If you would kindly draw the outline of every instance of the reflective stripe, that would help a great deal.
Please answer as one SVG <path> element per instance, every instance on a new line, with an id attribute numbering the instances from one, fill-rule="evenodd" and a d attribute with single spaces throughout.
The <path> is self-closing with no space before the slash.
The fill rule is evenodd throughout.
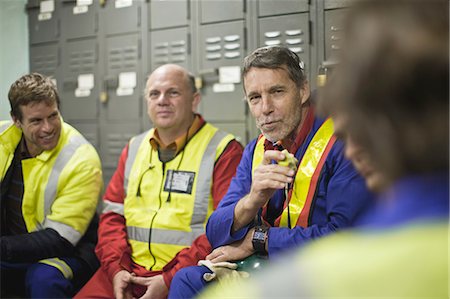
<path id="1" fill-rule="evenodd" d="M 334 132 L 334 125 L 330 117 L 321 126 L 312 139 L 299 165 L 295 180 L 291 198 L 289 202 L 289 207 L 291 220 L 291 224 L 295 225 L 305 205 L 308 193 L 311 186 L 312 177 L 315 172 L 331 138 Z M 280 226 L 287 227 L 288 225 L 288 216 L 287 207 L 283 211 L 280 222 Z"/>
<path id="2" fill-rule="evenodd" d="M 138 150 L 142 142 L 149 132 L 150 131 L 147 131 L 143 133 L 134 137 L 131 141 L 129 145 L 128 151 L 128 155 L 126 160 L 124 174 L 124 188 L 125 196 L 127 195 L 127 191 L 130 172 L 134 162 L 137 155 Z"/>
<path id="3" fill-rule="evenodd" d="M 13 124 L 13 122 L 7 122 L 1 125 L 0 126 L 0 133 L 4 132 L 5 130 Z"/>
<path id="4" fill-rule="evenodd" d="M 76 246 L 76 245 L 81 238 L 82 237 L 81 233 L 76 230 L 72 227 L 66 224 L 59 222 L 53 221 L 47 218 L 46 217 L 42 226 L 43 229 L 47 228 L 51 228 L 55 230 L 63 237 L 69 241 L 72 245 Z"/>
<path id="5" fill-rule="evenodd" d="M 47 221 L 46 217 L 50 214 L 51 207 L 56 197 L 59 178 L 62 171 L 73 156 L 78 148 L 84 144 L 88 144 L 88 141 L 81 135 L 70 137 L 70 140 L 59 153 L 52 168 L 46 187 L 44 194 L 44 228 L 51 227 L 57 230 L 60 234 L 74 245 L 78 242 L 81 236 L 76 230 L 64 224 L 50 221 Z"/>
<path id="6" fill-rule="evenodd" d="M 109 201 L 111 200 L 104 199 L 103 201 L 103 205 L 102 214 L 108 213 L 109 212 L 113 212 L 117 214 L 124 215 L 124 205 L 120 203 Z"/>
<path id="7" fill-rule="evenodd" d="M 192 231 L 197 230 L 203 230 L 203 225 L 206 220 L 209 198 L 211 191 L 211 187 L 212 177 L 215 160 L 216 150 L 219 144 L 228 134 L 223 131 L 218 130 L 211 139 L 208 145 L 202 158 L 201 164 L 199 169 L 197 185 L 197 190 L 195 198 L 193 213 L 191 220 L 191 227 Z"/>
<path id="8" fill-rule="evenodd" d="M 203 233 L 203 228 L 190 232 L 175 230 L 166 230 L 162 229 L 152 228 L 151 231 L 151 242 L 154 243 L 175 245 L 184 246 L 190 246 L 197 237 Z M 149 228 L 143 228 L 128 226 L 127 229 L 127 233 L 129 240 L 132 240 L 147 243 L 149 242 L 150 230 Z"/>
<path id="9" fill-rule="evenodd" d="M 50 266 L 52 266 L 58 269 L 63 275 L 66 279 L 72 279 L 73 277 L 73 272 L 71 268 L 67 265 L 67 263 L 62 260 L 58 258 L 49 258 L 51 259 L 47 259 L 39 261 L 39 263 L 46 264 Z"/>

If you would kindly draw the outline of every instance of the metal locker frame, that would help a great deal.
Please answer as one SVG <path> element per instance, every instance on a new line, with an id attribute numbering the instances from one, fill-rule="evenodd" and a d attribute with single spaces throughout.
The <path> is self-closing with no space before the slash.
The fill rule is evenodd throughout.
<path id="1" fill-rule="evenodd" d="M 95 36 L 98 32 L 99 23 L 98 14 L 99 7 L 97 1 L 94 1 L 91 5 L 82 7 L 76 6 L 76 0 L 62 0 L 61 8 L 63 17 L 61 19 L 61 27 L 62 35 L 64 39 L 71 39 L 78 38 L 91 37 Z"/>
<path id="2" fill-rule="evenodd" d="M 177 28 L 160 30 L 150 32 L 149 42 L 150 64 L 148 74 L 157 67 L 167 63 L 172 63 L 180 65 L 191 71 L 192 67 L 192 57 L 190 47 L 190 38 L 189 29 L 186 27 Z"/>
<path id="3" fill-rule="evenodd" d="M 152 0 L 148 6 L 149 12 L 149 29 L 152 30 L 188 26 L 190 17 L 190 0 Z M 166 12 L 170 12 L 170 17 L 168 17 Z"/>
<path id="4" fill-rule="evenodd" d="M 63 115 L 69 120 L 93 119 L 97 119 L 99 112 L 99 104 L 98 97 L 100 89 L 100 85 L 101 81 L 99 73 L 98 58 L 98 47 L 97 40 L 93 38 L 87 39 L 79 39 L 65 42 L 62 46 L 62 79 L 61 83 L 62 87 L 60 91 L 61 97 L 63 99 L 62 108 Z M 85 91 L 75 93 L 78 86 L 78 79 L 80 75 L 89 75 L 93 74 L 94 84 L 88 95 Z"/>
<path id="5" fill-rule="evenodd" d="M 258 16 L 262 17 L 267 16 L 290 14 L 304 12 L 309 11 L 309 0 L 275 0 L 277 1 L 271 0 L 258 0 Z"/>
<path id="6" fill-rule="evenodd" d="M 199 17 L 198 19 L 200 24 L 205 24 L 221 22 L 226 22 L 238 20 L 243 20 L 245 16 L 246 6 L 246 0 L 235 0 L 231 1 L 227 0 L 209 0 L 205 1 L 198 1 L 199 13 Z"/>
<path id="7" fill-rule="evenodd" d="M 105 120 L 137 119 L 140 115 L 141 104 L 139 102 L 142 95 L 142 84 L 143 78 L 142 74 L 141 51 L 141 42 L 138 34 L 129 34 L 125 35 L 110 36 L 106 38 L 105 57 L 106 61 L 105 65 L 104 92 L 107 92 L 107 101 L 103 103 L 105 114 Z M 117 95 L 117 89 L 119 86 L 119 75 L 126 72 L 136 72 L 136 84 L 131 95 L 127 95 L 121 96 Z"/>
<path id="8" fill-rule="evenodd" d="M 142 1 L 134 0 L 131 6 L 125 7 L 115 8 L 115 1 L 106 1 L 106 3 L 100 10 L 100 15 L 101 23 L 104 27 L 104 34 L 107 35 L 121 34 L 138 32 L 142 26 L 142 16 L 141 12 L 142 8 Z"/>
<path id="9" fill-rule="evenodd" d="M 43 13 L 42 16 L 43 16 L 42 20 L 38 20 L 41 16 L 40 11 L 40 0 L 28 0 L 28 2 L 26 5 L 26 9 L 28 13 L 28 24 L 30 41 L 30 45 L 41 43 L 52 42 L 57 42 L 60 35 L 60 10 L 60 1 L 56 0 L 54 2 L 54 11 L 50 13 Z M 50 19 L 47 18 L 50 16 Z"/>
<path id="10" fill-rule="evenodd" d="M 305 64 L 305 68 L 308 73 L 311 64 L 310 61 L 310 35 L 309 12 L 271 17 L 259 18 L 259 46 L 282 45 L 288 47 L 300 57 Z"/>

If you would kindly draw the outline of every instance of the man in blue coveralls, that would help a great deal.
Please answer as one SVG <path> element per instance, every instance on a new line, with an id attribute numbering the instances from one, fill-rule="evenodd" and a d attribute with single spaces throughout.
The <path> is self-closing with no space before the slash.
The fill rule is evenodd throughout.
<path id="1" fill-rule="evenodd" d="M 206 257 L 213 265 L 218 263 L 242 260 L 254 254 L 267 256 L 271 258 L 280 253 L 346 227 L 354 225 L 356 221 L 372 203 L 372 196 L 366 188 L 363 178 L 358 175 L 350 161 L 344 157 L 343 143 L 335 139 L 332 119 L 317 118 L 310 97 L 310 89 L 299 57 L 287 48 L 279 46 L 259 48 L 244 59 L 243 79 L 246 98 L 251 112 L 262 134 L 247 145 L 236 174 L 231 183 L 228 191 L 217 209 L 211 216 L 207 225 L 207 236 L 214 250 Z M 168 298 L 192 298 L 206 285 L 203 274 L 213 272 L 209 268 L 203 266 L 186 268 L 179 271 L 172 282 Z M 299 162 L 289 167 L 282 163 L 288 160 L 291 152 Z"/>

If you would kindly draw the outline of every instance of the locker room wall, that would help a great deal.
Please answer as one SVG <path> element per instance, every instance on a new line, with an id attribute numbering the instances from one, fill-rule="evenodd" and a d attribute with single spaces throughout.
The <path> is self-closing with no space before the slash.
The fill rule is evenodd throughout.
<path id="1" fill-rule="evenodd" d="M 339 18 L 348 1 L 340 0 L 28 0 L 26 6 L 30 36 L 30 69 L 54 77 L 61 95 L 63 119 L 78 128 L 97 149 L 102 159 L 105 181 L 108 182 L 115 168 L 122 149 L 130 137 L 150 128 L 143 92 L 147 75 L 155 68 L 166 63 L 176 63 L 192 71 L 197 78 L 201 92 L 202 100 L 199 111 L 207 120 L 220 128 L 235 134 L 239 141 L 244 145 L 259 134 L 245 102 L 240 74 L 242 59 L 255 48 L 266 45 L 286 45 L 299 55 L 303 61 L 311 84 L 314 89 L 319 68 L 326 60 L 332 60 L 335 52 L 339 50 Z"/>

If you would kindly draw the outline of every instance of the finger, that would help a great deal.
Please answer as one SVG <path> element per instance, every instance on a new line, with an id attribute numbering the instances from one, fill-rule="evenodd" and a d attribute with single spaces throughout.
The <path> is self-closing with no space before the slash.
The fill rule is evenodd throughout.
<path id="1" fill-rule="evenodd" d="M 137 284 L 145 286 L 149 283 L 149 279 L 148 277 L 144 277 L 132 276 L 134 277 L 130 277 L 130 281 L 135 284 Z"/>
<path id="2" fill-rule="evenodd" d="M 262 164 L 271 164 L 271 161 L 273 160 L 277 161 L 286 159 L 285 158 L 285 155 L 281 152 L 277 150 L 268 150 L 264 152 L 264 154 Z"/>
<path id="3" fill-rule="evenodd" d="M 227 255 L 223 254 L 223 255 L 218 256 L 211 259 L 211 261 L 213 264 L 221 262 L 227 262 L 229 259 Z"/>
<path id="4" fill-rule="evenodd" d="M 215 249 L 208 255 L 206 257 L 207 260 L 211 260 L 223 254 L 222 251 L 222 247 L 219 247 Z"/>

